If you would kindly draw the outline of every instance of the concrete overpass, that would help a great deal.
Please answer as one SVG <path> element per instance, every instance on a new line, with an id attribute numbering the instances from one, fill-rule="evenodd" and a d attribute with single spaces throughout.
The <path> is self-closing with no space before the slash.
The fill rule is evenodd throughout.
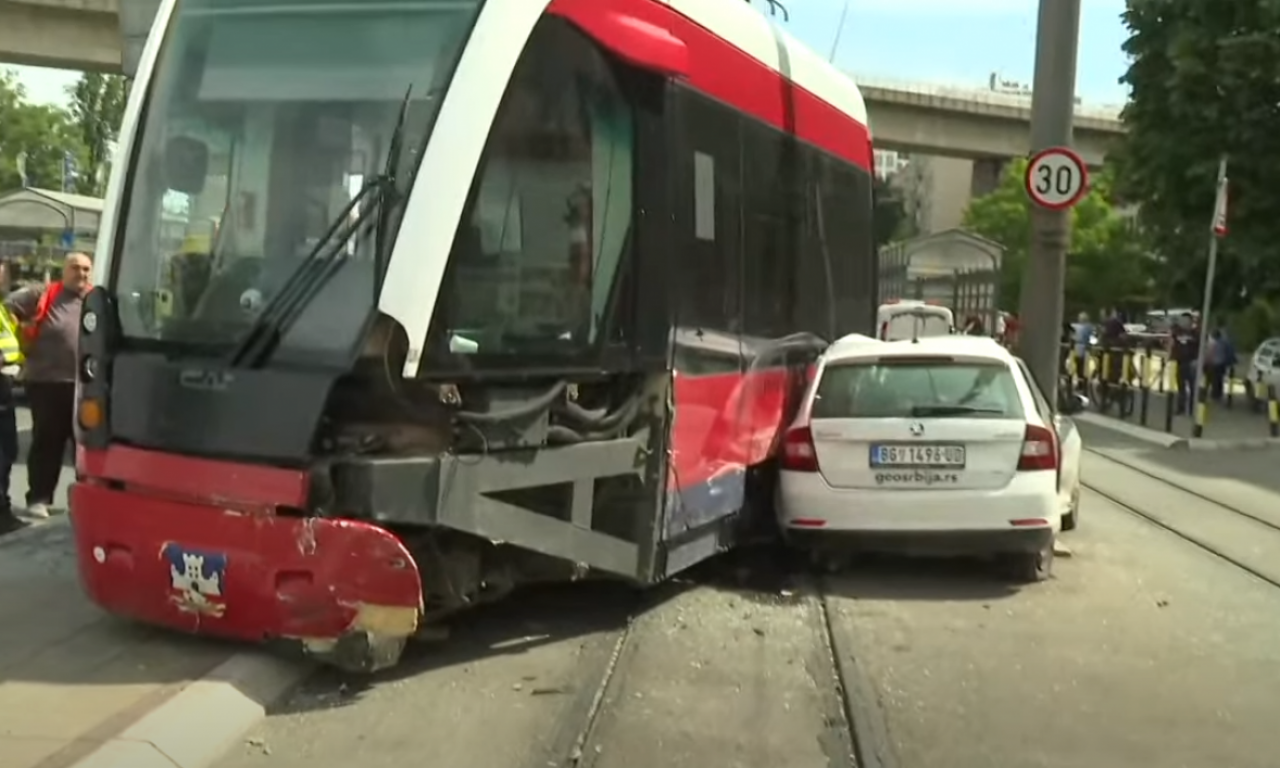
<path id="1" fill-rule="evenodd" d="M 877 147 L 915 154 L 948 156 L 983 161 L 998 161 L 1027 154 L 1029 147 L 1030 99 L 984 90 L 888 81 L 858 77 L 868 108 L 870 122 Z M 0 0 L 0 62 L 63 68 L 132 73 L 159 0 Z M 1100 165 L 1108 149 L 1124 131 L 1115 108 L 1079 108 L 1076 119 L 1076 147 L 1090 164 Z"/>
<path id="2" fill-rule="evenodd" d="M 1003 159 L 1028 155 L 1030 148 L 1030 98 L 987 90 L 891 81 L 874 78 L 855 76 L 866 102 L 875 147 L 913 154 L 948 156 L 976 160 Z M 1124 133 L 1119 107 L 1081 105 L 1076 108 L 1074 138 L 1075 148 L 1090 166 L 1100 167 L 1108 151 Z"/>
<path id="3" fill-rule="evenodd" d="M 121 38 L 119 0 L 0 0 L 0 62 L 67 69 L 116 72 L 121 70 Z"/>

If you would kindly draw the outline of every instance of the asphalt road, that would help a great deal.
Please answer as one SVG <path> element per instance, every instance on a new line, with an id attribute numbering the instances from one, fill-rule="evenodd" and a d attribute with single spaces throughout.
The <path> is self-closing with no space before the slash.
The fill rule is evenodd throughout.
<path id="1" fill-rule="evenodd" d="M 808 577 L 765 568 L 745 587 L 734 584 L 735 566 L 712 568 L 699 583 L 678 584 L 644 597 L 602 584 L 537 592 L 475 616 L 442 645 L 422 647 L 394 673 L 363 683 L 325 671 L 313 677 L 221 763 L 219 768 L 406 768 L 543 768 L 570 764 L 622 768 L 850 766 L 851 735 L 840 693 L 868 694 L 845 674 L 841 689 L 831 655 L 857 659 L 886 746 L 884 768 L 1207 768 L 1271 768 L 1280 742 L 1273 717 L 1280 684 L 1280 589 L 1119 508 L 1096 493 L 1085 492 L 1081 529 L 1068 537 L 1075 555 L 1058 561 L 1053 581 L 1019 590 L 1000 581 L 982 564 L 869 559 L 828 580 L 826 601 L 807 592 Z M 1085 480 L 1129 503 L 1148 503 L 1157 512 L 1179 511 L 1256 561 L 1280 554 L 1280 531 L 1240 540 L 1237 520 L 1188 495 L 1142 487 L 1131 471 L 1090 456 Z"/>

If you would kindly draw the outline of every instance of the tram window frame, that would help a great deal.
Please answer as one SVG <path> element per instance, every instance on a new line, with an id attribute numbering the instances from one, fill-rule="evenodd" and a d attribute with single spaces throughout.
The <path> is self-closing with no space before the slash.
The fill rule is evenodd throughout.
<path id="1" fill-rule="evenodd" d="M 854 332 L 867 333 L 874 328 L 878 279 L 878 257 L 875 250 L 871 195 L 873 182 L 871 172 L 824 153 L 817 159 L 823 170 L 815 176 L 821 179 L 824 189 L 822 200 L 831 274 L 831 298 L 835 305 L 836 327 L 833 331 L 839 336 Z M 840 290 L 840 286 L 847 286 L 849 290 Z"/>
<path id="2" fill-rule="evenodd" d="M 743 315 L 744 333 L 763 338 L 782 336 L 790 324 L 791 309 L 795 302 L 795 282 L 788 255 L 797 256 L 802 248 L 799 214 L 790 180 L 783 172 L 788 155 L 795 157 L 794 140 L 772 127 L 748 118 L 743 118 L 742 139 L 743 156 L 753 158 L 743 175 L 744 185 L 743 227 L 744 233 Z"/>
<path id="3" fill-rule="evenodd" d="M 653 114 L 641 114 L 654 108 L 652 93 L 638 87 L 630 69 L 578 27 L 559 17 L 547 14 L 535 26 L 508 83 L 468 191 L 428 335 L 432 375 L 474 375 L 507 369 L 626 370 L 634 367 L 638 351 L 638 301 L 635 294 L 642 282 L 636 258 L 642 191 L 652 186 L 643 181 L 641 142 L 651 142 Z M 622 110 L 629 125 L 629 177 L 625 234 L 621 239 L 612 279 L 604 286 L 592 284 L 586 295 L 586 315 L 576 327 L 587 329 L 585 335 L 560 347 L 548 337 L 536 347 L 503 341 L 503 350 L 489 353 L 484 347 L 468 355 L 449 351 L 449 337 L 458 330 L 455 308 L 466 301 L 456 296 L 466 283 L 460 272 L 467 268 L 483 270 L 502 257 L 509 240 L 505 222 L 493 255 L 483 245 L 481 201 L 492 173 L 499 169 L 504 151 L 514 166 L 522 156 L 512 148 L 541 142 L 546 149 L 577 139 L 586 159 L 585 176 L 590 190 L 597 175 L 592 127 L 568 127 L 566 92 L 575 94 L 572 112 L 584 113 L 589 96 L 606 99 Z M 515 100 L 524 97 L 530 109 L 548 110 L 559 97 L 561 122 L 548 132 L 541 117 L 536 130 L 503 121 L 517 120 Z M 597 191 L 585 192 L 587 242 L 592 270 L 599 269 L 603 260 L 597 252 L 603 234 L 593 232 Z M 520 252 L 512 261 L 517 271 L 531 269 L 523 242 L 530 234 L 525 205 L 535 198 L 526 188 L 520 197 Z M 572 246 L 583 241 L 575 235 L 567 197 L 563 223 L 569 229 L 567 278 L 571 277 L 579 258 Z M 515 169 L 508 180 L 512 188 L 529 185 L 536 174 Z M 596 291 L 606 294 L 598 315 Z M 542 215 L 538 220 L 545 227 L 551 219 Z M 525 291 L 522 277 L 514 290 Z M 496 302 L 487 312 L 501 311 Z"/>

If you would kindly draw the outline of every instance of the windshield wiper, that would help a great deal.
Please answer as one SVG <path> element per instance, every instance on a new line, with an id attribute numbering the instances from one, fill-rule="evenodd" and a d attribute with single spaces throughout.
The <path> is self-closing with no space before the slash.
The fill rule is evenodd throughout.
<path id="1" fill-rule="evenodd" d="M 228 364 L 232 367 L 256 367 L 269 357 L 287 330 L 318 291 L 347 261 L 346 246 L 368 223 L 382 207 L 384 181 L 379 177 L 371 180 L 348 202 L 316 244 L 263 309 L 229 357 Z M 372 204 L 361 211 L 354 221 L 347 221 L 351 211 L 367 198 L 373 198 Z"/>
<path id="2" fill-rule="evenodd" d="M 258 316 L 244 337 L 229 356 L 229 367 L 257 367 L 268 359 L 285 334 L 320 290 L 347 261 L 346 245 L 353 239 L 362 237 L 367 224 L 375 218 L 374 297 L 376 302 L 384 271 L 390 212 L 400 198 L 395 179 L 403 144 L 403 130 L 412 89 L 412 84 L 404 96 L 390 141 L 383 173 L 369 180 L 342 209 L 316 244 Z M 362 208 L 354 221 L 348 221 L 351 212 L 368 198 L 372 204 Z"/>
<path id="3" fill-rule="evenodd" d="M 914 406 L 911 410 L 911 416 L 916 417 L 947 416 L 977 414 L 1003 414 L 1004 410 L 996 408 L 990 408 L 962 405 L 932 405 L 928 406 Z"/>

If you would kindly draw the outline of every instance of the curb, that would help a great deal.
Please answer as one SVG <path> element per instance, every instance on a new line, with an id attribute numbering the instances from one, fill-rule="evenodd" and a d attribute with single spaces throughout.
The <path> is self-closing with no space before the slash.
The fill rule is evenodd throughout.
<path id="1" fill-rule="evenodd" d="M 1204 438 L 1187 438 L 1131 424 L 1109 417 L 1091 413 L 1082 413 L 1071 416 L 1076 421 L 1121 434 L 1168 449 L 1203 451 L 1255 448 L 1280 448 L 1280 438 L 1263 437 L 1255 438 L 1222 439 Z"/>
<path id="2" fill-rule="evenodd" d="M 1129 437 L 1166 448 L 1186 448 L 1189 439 L 1152 429 L 1131 424 L 1109 417 L 1091 413 L 1080 413 L 1070 416 L 1075 421 L 1122 434 Z"/>
<path id="3" fill-rule="evenodd" d="M 72 764 L 71 768 L 207 768 L 218 761 L 252 728 L 266 716 L 266 708 L 287 694 L 315 668 L 311 664 L 274 657 L 260 651 L 237 653 L 203 677 L 192 682 L 167 701 L 147 714 L 87 756 Z"/>

